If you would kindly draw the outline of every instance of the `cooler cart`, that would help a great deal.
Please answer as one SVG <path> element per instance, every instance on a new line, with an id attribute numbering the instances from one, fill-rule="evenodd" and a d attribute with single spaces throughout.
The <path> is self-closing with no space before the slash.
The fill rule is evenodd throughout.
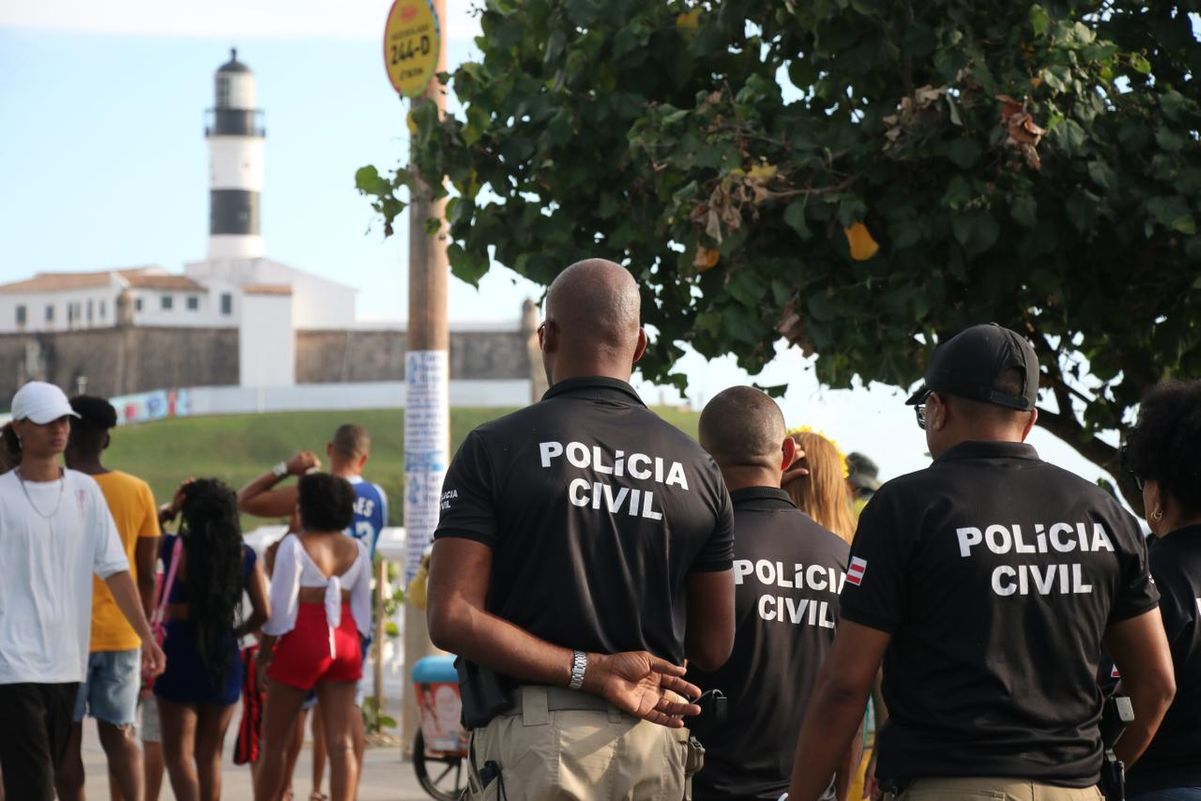
<path id="1" fill-rule="evenodd" d="M 412 677 L 420 724 L 413 746 L 413 765 L 420 785 L 430 796 L 441 801 L 457 801 L 467 785 L 468 736 L 461 726 L 461 703 L 457 673 L 454 667 L 454 656 L 425 656 L 414 665 Z"/>

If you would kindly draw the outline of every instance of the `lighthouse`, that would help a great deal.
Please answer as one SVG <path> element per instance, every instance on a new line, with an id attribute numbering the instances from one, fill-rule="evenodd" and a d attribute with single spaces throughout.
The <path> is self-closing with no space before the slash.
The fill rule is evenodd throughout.
<path id="1" fill-rule="evenodd" d="M 209 146 L 210 168 L 210 214 L 208 260 L 243 259 L 262 257 L 266 254 L 260 227 L 260 203 L 264 177 L 265 130 L 262 123 L 263 112 L 255 107 L 256 97 L 255 79 L 250 69 L 237 59 L 237 49 L 231 49 L 230 60 L 219 68 L 215 75 L 215 106 L 207 111 L 205 133 Z"/>

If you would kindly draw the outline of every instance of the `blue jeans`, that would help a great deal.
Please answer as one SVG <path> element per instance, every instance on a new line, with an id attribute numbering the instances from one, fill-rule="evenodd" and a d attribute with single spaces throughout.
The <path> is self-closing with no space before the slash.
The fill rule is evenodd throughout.
<path id="1" fill-rule="evenodd" d="M 1127 796 L 1127 801 L 1201 801 L 1201 787 L 1175 787 L 1150 791 L 1140 794 Z"/>
<path id="2" fill-rule="evenodd" d="M 131 726 L 135 723 L 138 697 L 141 684 L 141 668 L 140 649 L 123 651 L 90 653 L 84 681 L 79 687 L 74 710 L 73 720 L 79 723 L 87 713 L 95 719 L 117 726 Z"/>

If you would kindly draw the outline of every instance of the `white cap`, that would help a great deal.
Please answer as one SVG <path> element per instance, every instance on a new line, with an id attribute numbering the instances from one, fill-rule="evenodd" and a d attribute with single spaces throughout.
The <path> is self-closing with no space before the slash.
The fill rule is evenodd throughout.
<path id="1" fill-rule="evenodd" d="M 80 417 L 73 410 L 64 392 L 55 385 L 39 381 L 31 381 L 22 386 L 14 395 L 11 406 L 11 416 L 14 421 L 29 419 L 40 425 L 45 425 L 64 416 Z"/>

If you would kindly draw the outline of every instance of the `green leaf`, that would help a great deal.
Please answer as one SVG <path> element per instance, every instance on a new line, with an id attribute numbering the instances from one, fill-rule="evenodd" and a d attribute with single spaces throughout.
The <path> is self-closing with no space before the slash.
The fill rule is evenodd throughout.
<path id="1" fill-rule="evenodd" d="M 808 240 L 812 238 L 813 234 L 806 222 L 805 216 L 807 201 L 804 199 L 791 202 L 785 210 L 783 217 L 785 223 L 791 228 L 804 240 Z"/>
<path id="2" fill-rule="evenodd" d="M 1102 189 L 1112 189 L 1116 184 L 1116 177 L 1114 171 L 1104 162 L 1100 160 L 1089 161 L 1088 168 L 1090 179 Z"/>
<path id="3" fill-rule="evenodd" d="M 1138 53 L 1131 53 L 1130 58 L 1130 64 L 1133 69 L 1140 74 L 1147 75 L 1151 73 L 1152 67 L 1149 61 L 1142 55 Z"/>
<path id="4" fill-rule="evenodd" d="M 1046 10 L 1040 5 L 1036 5 L 1031 6 L 1029 13 L 1029 17 L 1030 23 L 1036 36 L 1040 38 L 1046 34 L 1051 22 L 1050 16 Z"/>
<path id="5" fill-rule="evenodd" d="M 1083 149 L 1088 136 L 1084 130 L 1075 120 L 1065 119 L 1055 127 L 1052 133 L 1056 140 L 1067 154 L 1071 156 L 1079 154 Z"/>
<path id="6" fill-rule="evenodd" d="M 946 156 L 961 169 L 968 169 L 976 163 L 982 154 L 982 149 L 978 143 L 972 139 L 962 138 L 950 142 L 946 147 Z"/>
<path id="7" fill-rule="evenodd" d="M 1196 233 L 1196 225 L 1187 202 L 1179 196 L 1171 196 L 1151 198 L 1147 203 L 1147 207 L 1158 224 L 1168 229 L 1187 235 L 1192 235 Z"/>
<path id="8" fill-rule="evenodd" d="M 1010 207 L 1011 215 L 1016 222 L 1025 227 L 1031 229 L 1035 228 L 1038 223 L 1038 208 L 1036 199 L 1029 195 L 1015 195 L 1011 200 Z"/>
<path id="9" fill-rule="evenodd" d="M 988 212 L 981 209 L 977 209 L 957 215 L 952 221 L 952 230 L 956 239 L 963 247 L 969 258 L 977 256 L 991 248 L 997 240 L 1000 228 L 997 222 Z"/>

